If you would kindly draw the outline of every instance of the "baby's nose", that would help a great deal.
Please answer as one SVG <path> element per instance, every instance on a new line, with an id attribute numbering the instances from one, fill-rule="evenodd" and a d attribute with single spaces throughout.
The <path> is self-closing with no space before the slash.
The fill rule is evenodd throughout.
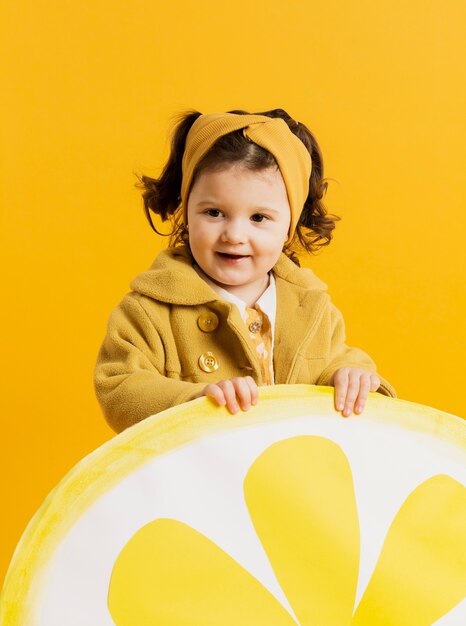
<path id="1" fill-rule="evenodd" d="M 228 220 L 225 224 L 222 236 L 223 241 L 231 243 L 243 243 L 247 238 L 247 230 L 244 225 L 240 220 Z"/>

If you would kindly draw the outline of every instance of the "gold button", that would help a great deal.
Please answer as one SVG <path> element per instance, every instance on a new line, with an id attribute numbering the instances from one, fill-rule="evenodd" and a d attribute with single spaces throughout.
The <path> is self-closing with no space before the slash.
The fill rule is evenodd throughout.
<path id="1" fill-rule="evenodd" d="M 212 352 L 204 352 L 199 358 L 199 365 L 202 370 L 209 373 L 216 371 L 219 367 L 218 360 Z"/>
<path id="2" fill-rule="evenodd" d="M 219 323 L 219 318 L 215 313 L 211 312 L 206 312 L 208 313 L 201 314 L 198 319 L 197 322 L 200 329 L 205 332 L 212 332 L 218 327 Z"/>

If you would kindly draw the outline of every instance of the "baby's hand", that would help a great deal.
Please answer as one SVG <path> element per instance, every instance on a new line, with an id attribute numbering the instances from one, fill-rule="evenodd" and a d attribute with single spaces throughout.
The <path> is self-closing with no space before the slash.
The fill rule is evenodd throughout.
<path id="1" fill-rule="evenodd" d="M 369 391 L 377 391 L 380 385 L 380 380 L 377 375 L 369 371 L 352 367 L 344 367 L 337 370 L 329 383 L 335 387 L 334 399 L 335 397 L 335 406 L 338 411 L 342 411 L 342 415 L 346 417 L 350 416 L 354 406 L 354 412 L 358 414 L 363 412 L 365 404 Z"/>
<path id="2" fill-rule="evenodd" d="M 221 381 L 215 384 L 209 384 L 202 390 L 201 395 L 207 396 L 212 398 L 221 406 L 227 406 L 228 410 L 234 414 L 238 412 L 240 407 L 243 411 L 247 411 L 253 405 L 257 404 L 258 398 L 258 388 L 256 383 L 252 377 L 247 376 L 245 377 L 238 377 Z"/>

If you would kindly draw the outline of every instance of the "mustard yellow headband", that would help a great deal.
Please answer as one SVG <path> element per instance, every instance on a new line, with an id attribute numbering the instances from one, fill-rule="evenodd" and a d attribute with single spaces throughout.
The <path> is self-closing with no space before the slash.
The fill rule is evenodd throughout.
<path id="1" fill-rule="evenodd" d="M 187 218 L 187 195 L 190 188 L 195 167 L 219 137 L 240 129 L 248 139 L 270 152 L 276 159 L 285 184 L 291 211 L 291 220 L 288 238 L 288 243 L 293 235 L 309 191 L 309 180 L 312 169 L 312 162 L 309 152 L 301 140 L 293 134 L 284 120 L 261 115 L 246 115 L 227 113 L 212 113 L 203 115 L 196 119 L 188 133 L 182 163 L 182 175 L 181 198 L 185 222 Z"/>

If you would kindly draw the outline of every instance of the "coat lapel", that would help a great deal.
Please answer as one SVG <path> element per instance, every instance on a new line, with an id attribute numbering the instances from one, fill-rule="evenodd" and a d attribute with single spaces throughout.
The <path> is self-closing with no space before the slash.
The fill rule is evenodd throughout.
<path id="1" fill-rule="evenodd" d="M 295 286 L 283 280 L 277 279 L 277 312 L 275 328 L 274 349 L 274 362 L 275 384 L 288 384 L 293 381 L 294 366 L 299 356 L 301 345 L 309 343 L 316 332 L 329 299 L 328 295 L 322 291 L 314 291 L 297 290 Z M 309 323 L 312 315 L 312 324 Z M 279 360 L 275 358 L 279 354 Z"/>
<path id="2" fill-rule="evenodd" d="M 274 340 L 274 364 L 275 384 L 283 384 L 293 382 L 293 370 L 303 344 L 308 344 L 317 329 L 329 300 L 329 296 L 326 292 L 327 286 L 309 269 L 301 269 L 287 257 L 282 254 L 274 269 L 277 292 L 277 309 Z M 278 353 L 280 358 L 275 358 Z"/>

